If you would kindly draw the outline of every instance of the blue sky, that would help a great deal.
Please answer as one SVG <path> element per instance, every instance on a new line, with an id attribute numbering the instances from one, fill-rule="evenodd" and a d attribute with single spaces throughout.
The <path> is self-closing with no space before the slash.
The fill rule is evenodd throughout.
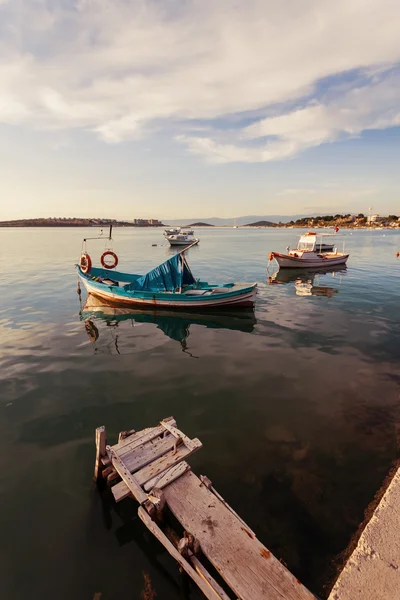
<path id="1" fill-rule="evenodd" d="M 218 0 L 155 1 L 137 0 L 0 0 L 0 136 L 1 196 L 0 219 L 42 216 L 106 216 L 118 218 L 151 217 L 232 217 L 247 214 L 293 214 L 321 212 L 367 212 L 370 206 L 379 214 L 400 213 L 399 175 L 400 143 L 400 44 L 399 40 L 400 2 L 391 0 L 338 0 L 334 3 L 308 0 Z"/>

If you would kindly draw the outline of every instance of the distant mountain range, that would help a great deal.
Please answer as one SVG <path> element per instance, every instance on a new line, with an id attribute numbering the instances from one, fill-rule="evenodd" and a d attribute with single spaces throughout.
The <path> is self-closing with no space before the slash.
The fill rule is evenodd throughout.
<path id="1" fill-rule="evenodd" d="M 280 222 L 285 223 L 292 220 L 295 221 L 300 218 L 314 216 L 309 214 L 302 214 L 298 215 L 253 215 L 236 217 L 236 226 L 246 225 L 264 221 L 275 223 L 279 223 Z M 167 219 L 162 219 L 162 222 L 170 226 L 176 226 L 193 225 L 200 226 L 199 222 L 205 225 L 224 226 L 234 226 L 234 218 L 225 218 L 211 217 L 209 218 Z"/>

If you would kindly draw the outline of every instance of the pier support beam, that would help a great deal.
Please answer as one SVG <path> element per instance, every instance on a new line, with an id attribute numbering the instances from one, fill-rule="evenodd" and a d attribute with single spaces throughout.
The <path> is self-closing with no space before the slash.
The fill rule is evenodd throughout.
<path id="1" fill-rule="evenodd" d="M 98 481 L 103 467 L 101 459 L 106 456 L 106 430 L 105 426 L 101 426 L 96 429 L 95 434 L 96 452 L 96 456 L 94 472 L 94 479 L 96 482 Z"/>

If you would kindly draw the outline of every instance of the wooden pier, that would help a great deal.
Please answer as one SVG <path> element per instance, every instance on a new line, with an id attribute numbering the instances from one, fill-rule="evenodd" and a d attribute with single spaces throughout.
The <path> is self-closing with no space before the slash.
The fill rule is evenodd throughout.
<path id="1" fill-rule="evenodd" d="M 203 446 L 197 438 L 191 439 L 178 429 L 175 420 L 171 417 L 161 421 L 159 425 L 136 432 L 132 430 L 120 433 L 118 443 L 113 446 L 107 445 L 105 427 L 99 427 L 96 431 L 96 459 L 94 476 L 96 480 L 103 478 L 109 483 L 116 503 L 131 495 L 139 503 L 138 514 L 145 525 L 176 560 L 209 600 L 316 600 L 313 596 L 257 538 L 255 534 L 217 492 L 207 477 L 194 475 L 185 459 Z M 165 524 L 169 514 L 173 515 L 183 529 L 183 535 L 177 538 Z"/>

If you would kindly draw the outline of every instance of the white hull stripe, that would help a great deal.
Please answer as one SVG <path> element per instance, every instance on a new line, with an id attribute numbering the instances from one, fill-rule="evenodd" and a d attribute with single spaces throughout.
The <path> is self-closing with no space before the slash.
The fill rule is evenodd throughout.
<path id="1" fill-rule="evenodd" d="M 280 255 L 276 253 L 273 253 L 273 256 L 281 268 L 282 267 L 298 268 L 317 267 L 325 267 L 337 265 L 346 263 L 349 255 L 344 255 L 332 258 L 316 259 L 303 259 L 294 257 L 290 257 L 286 255 Z"/>
<path id="2" fill-rule="evenodd" d="M 256 289 L 250 291 L 240 295 L 233 296 L 229 298 L 219 299 L 217 298 L 192 301 L 188 300 L 180 301 L 171 301 L 162 299 L 140 298 L 135 298 L 123 297 L 108 290 L 101 290 L 97 287 L 91 285 L 86 279 L 81 278 L 88 292 L 105 299 L 117 303 L 153 306 L 158 306 L 187 308 L 236 305 L 253 305 L 255 300 L 256 293 Z"/>

